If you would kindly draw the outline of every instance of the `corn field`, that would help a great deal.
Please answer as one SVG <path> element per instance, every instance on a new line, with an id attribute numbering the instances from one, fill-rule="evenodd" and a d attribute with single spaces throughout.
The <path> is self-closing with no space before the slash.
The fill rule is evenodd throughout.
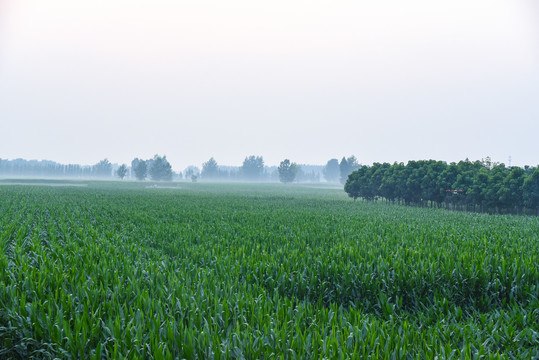
<path id="1" fill-rule="evenodd" d="M 89 182 L 88 186 L 0 185 L 0 359 L 437 359 L 539 359 L 539 221 L 538 217 L 451 212 L 440 209 L 415 208 L 348 200 L 342 189 L 271 185 L 213 184 L 182 184 L 177 188 L 148 188 L 140 183 Z"/>

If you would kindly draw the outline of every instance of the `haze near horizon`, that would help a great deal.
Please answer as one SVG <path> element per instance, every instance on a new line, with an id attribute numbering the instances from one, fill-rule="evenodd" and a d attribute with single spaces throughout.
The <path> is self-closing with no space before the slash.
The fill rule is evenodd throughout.
<path id="1" fill-rule="evenodd" d="M 165 154 L 176 171 L 215 158 L 221 165 L 240 165 L 247 154 L 262 155 L 267 165 L 276 165 L 286 157 L 298 163 L 324 164 L 328 159 L 353 154 L 364 164 L 425 159 L 456 161 L 468 158 L 475 160 L 490 156 L 494 161 L 507 162 L 510 155 L 513 165 L 538 165 L 537 136 L 539 128 L 539 5 L 532 0 L 435 3 L 427 1 L 381 1 L 374 3 L 346 1 L 275 1 L 263 3 L 243 0 L 219 1 L 114 0 L 72 1 L 0 0 L 0 123 L 1 127 L 0 158 L 46 159 L 66 163 L 93 164 L 104 158 L 116 163 L 129 163 L 135 157 L 150 158 L 155 154 Z"/>

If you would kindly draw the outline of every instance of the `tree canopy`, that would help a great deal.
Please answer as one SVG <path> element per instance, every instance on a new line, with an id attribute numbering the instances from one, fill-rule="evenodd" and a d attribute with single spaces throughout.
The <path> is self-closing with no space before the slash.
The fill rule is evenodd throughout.
<path id="1" fill-rule="evenodd" d="M 218 178 L 219 174 L 219 169 L 218 165 L 216 161 L 212 156 L 207 162 L 203 163 L 201 175 L 202 179 L 207 180 L 214 180 Z"/>
<path id="2" fill-rule="evenodd" d="M 96 177 L 110 177 L 112 174 L 112 165 L 109 160 L 106 158 L 99 162 L 93 167 L 93 171 Z"/>
<path id="3" fill-rule="evenodd" d="M 125 176 L 126 176 L 128 171 L 127 166 L 126 164 L 122 164 L 117 170 L 116 173 L 119 178 L 123 180 Z"/>
<path id="4" fill-rule="evenodd" d="M 335 159 L 330 159 L 326 164 L 323 170 L 323 174 L 326 181 L 331 182 L 338 182 L 339 180 L 340 174 L 340 170 L 339 163 L 338 159 L 334 158 Z"/>
<path id="5" fill-rule="evenodd" d="M 142 159 L 135 158 L 131 163 L 131 167 L 133 172 L 134 172 L 136 179 L 141 181 L 146 179 L 148 173 L 148 169 L 147 162 L 144 160 L 140 160 Z"/>
<path id="6" fill-rule="evenodd" d="M 353 155 L 347 158 L 345 157 L 342 158 L 340 163 L 339 164 L 340 178 L 342 185 L 346 182 L 348 177 L 353 171 L 357 170 L 360 166 L 358 162 L 356 157 Z"/>
<path id="7" fill-rule="evenodd" d="M 289 159 L 284 159 L 280 164 L 278 168 L 279 178 L 279 180 L 283 183 L 289 183 L 293 182 L 296 177 L 298 171 L 298 167 L 296 163 L 291 163 Z"/>
<path id="8" fill-rule="evenodd" d="M 247 157 L 246 157 L 240 169 L 240 172 L 244 180 L 257 181 L 261 180 L 264 173 L 264 162 L 262 156 L 256 156 L 252 155 Z"/>
<path id="9" fill-rule="evenodd" d="M 538 168 L 507 167 L 503 164 L 493 164 L 488 158 L 484 161 L 471 162 L 467 160 L 449 164 L 441 161 L 430 160 L 420 161 L 410 161 L 405 165 L 401 163 L 375 163 L 371 166 L 363 166 L 349 175 L 344 187 L 349 196 L 355 199 L 360 198 L 371 201 L 379 199 L 411 205 L 445 207 L 456 209 L 495 212 L 538 212 L 539 202 L 539 172 Z"/>
<path id="10" fill-rule="evenodd" d="M 173 174 L 170 163 L 167 161 L 166 156 L 161 157 L 161 156 L 156 155 L 150 161 L 149 173 L 152 180 L 157 181 L 171 181 Z"/>

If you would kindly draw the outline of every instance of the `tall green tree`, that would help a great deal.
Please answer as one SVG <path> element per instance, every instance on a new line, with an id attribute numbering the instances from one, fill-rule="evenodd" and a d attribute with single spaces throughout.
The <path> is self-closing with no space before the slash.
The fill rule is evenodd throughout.
<path id="1" fill-rule="evenodd" d="M 430 160 L 423 163 L 425 169 L 423 178 L 420 185 L 421 189 L 421 198 L 422 202 L 430 202 L 438 205 L 439 206 L 443 201 L 446 194 L 444 187 L 440 182 L 440 178 L 442 173 L 446 169 L 447 165 L 441 161 Z"/>
<path id="2" fill-rule="evenodd" d="M 278 168 L 279 178 L 282 183 L 290 183 L 294 181 L 298 172 L 298 167 L 296 163 L 291 163 L 289 159 L 284 159 L 280 164 Z"/>
<path id="3" fill-rule="evenodd" d="M 202 167 L 201 178 L 205 180 L 215 180 L 219 175 L 219 169 L 218 165 L 216 161 L 212 156 L 207 162 L 203 163 Z"/>
<path id="4" fill-rule="evenodd" d="M 464 161 L 460 161 L 457 165 L 458 170 L 458 174 L 454 183 L 452 187 L 458 191 L 462 191 L 464 200 L 466 205 L 476 205 L 474 198 L 474 182 L 482 166 L 481 162 L 477 161 L 472 163 L 467 159 Z"/>
<path id="5" fill-rule="evenodd" d="M 148 174 L 148 169 L 147 162 L 138 158 L 135 158 L 131 163 L 131 167 L 133 172 L 134 172 L 136 179 L 141 181 L 145 180 Z"/>
<path id="6" fill-rule="evenodd" d="M 365 194 L 365 190 L 368 184 L 366 184 L 366 178 L 367 180 L 366 173 L 369 167 L 363 166 L 349 175 L 344 185 L 344 189 L 347 194 L 355 200 Z"/>
<path id="7" fill-rule="evenodd" d="M 155 155 L 151 162 L 151 164 L 149 169 L 149 173 L 152 180 L 157 181 L 171 181 L 173 174 L 170 163 L 167 161 L 166 156 L 162 156 Z"/>
<path id="8" fill-rule="evenodd" d="M 396 188 L 397 182 L 397 163 L 391 165 L 386 168 L 380 185 L 379 192 L 380 196 L 384 198 L 389 201 L 394 202 L 397 197 L 397 186 Z"/>
<path id="9" fill-rule="evenodd" d="M 500 198 L 501 193 L 503 185 L 503 182 L 507 175 L 507 170 L 504 164 L 499 164 L 493 166 L 489 173 L 488 181 L 486 186 L 482 192 L 486 206 L 491 211 L 500 211 L 503 205 Z"/>
<path id="10" fill-rule="evenodd" d="M 371 199 L 378 199 L 381 195 L 381 189 L 384 177 L 387 170 L 391 165 L 388 163 L 374 163 L 371 169 L 372 174 L 371 179 L 369 186 L 369 191 Z"/>
<path id="11" fill-rule="evenodd" d="M 485 196 L 486 196 L 485 190 L 488 186 L 489 174 L 489 169 L 485 167 L 481 163 L 481 166 L 475 175 L 471 187 L 467 189 L 466 194 L 470 202 L 475 205 L 479 206 L 481 211 L 484 211 L 487 205 Z"/>
<path id="12" fill-rule="evenodd" d="M 532 210 L 539 215 L 539 167 L 525 179 L 523 186 L 523 202 L 526 207 Z"/>
<path id="13" fill-rule="evenodd" d="M 523 186 L 526 176 L 524 169 L 517 167 L 513 167 L 503 180 L 503 186 L 498 190 L 498 194 L 500 202 L 502 208 L 509 209 L 513 209 L 517 208 L 521 206 L 523 201 Z"/>
<path id="14" fill-rule="evenodd" d="M 330 159 L 326 164 L 323 170 L 323 174 L 326 181 L 331 182 L 337 182 L 339 181 L 340 173 L 339 163 L 338 159 L 333 158 L 335 159 Z"/>
<path id="15" fill-rule="evenodd" d="M 448 208 L 475 210 L 494 212 L 519 212 L 523 210 L 533 213 L 539 213 L 538 205 L 539 201 L 539 171 L 535 168 L 526 167 L 522 168 L 518 167 L 506 168 L 504 164 L 494 163 L 488 158 L 485 160 L 472 162 L 467 159 L 458 163 L 447 164 L 444 162 L 432 160 L 410 161 L 405 165 L 403 163 L 385 164 L 375 163 L 371 166 L 364 166 L 350 174 L 345 185 L 345 190 L 350 197 L 368 200 L 374 200 L 381 198 L 391 201 L 403 202 L 408 205 L 439 206 L 444 200 Z M 343 157 L 342 164 L 348 163 L 347 159 Z"/>
<path id="16" fill-rule="evenodd" d="M 349 175 L 360 167 L 356 157 L 353 155 L 347 158 L 345 157 L 342 158 L 340 164 L 339 162 L 340 178 L 342 184 L 345 184 Z"/>
<path id="17" fill-rule="evenodd" d="M 261 181 L 264 173 L 264 162 L 262 156 L 256 156 L 252 155 L 245 158 L 243 162 L 241 169 L 240 167 L 240 172 L 244 180 L 255 181 Z"/>
<path id="18" fill-rule="evenodd" d="M 93 172 L 95 176 L 100 177 L 111 177 L 112 175 L 112 165 L 109 160 L 105 158 L 93 166 Z"/>
<path id="19" fill-rule="evenodd" d="M 127 166 L 126 164 L 122 164 L 117 170 L 116 173 L 118 177 L 122 180 L 123 180 L 125 176 L 126 176 L 128 171 Z"/>
<path id="20" fill-rule="evenodd" d="M 426 173 L 426 168 L 423 161 L 408 161 L 407 168 L 409 169 L 409 173 L 408 177 L 406 181 L 406 191 L 405 198 L 407 202 L 413 204 L 417 205 L 421 204 L 422 196 L 422 191 L 421 187 L 422 181 Z"/>

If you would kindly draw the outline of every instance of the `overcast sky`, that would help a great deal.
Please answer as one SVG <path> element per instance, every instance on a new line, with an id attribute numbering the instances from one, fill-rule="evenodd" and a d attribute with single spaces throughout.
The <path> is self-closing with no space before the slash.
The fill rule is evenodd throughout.
<path id="1" fill-rule="evenodd" d="M 0 0 L 0 158 L 50 159 L 63 163 L 93 164 L 106 157 L 112 162 L 129 163 L 134 157 L 149 158 L 157 153 L 166 155 L 175 170 L 202 163 L 212 156 L 222 165 L 240 165 L 247 154 L 263 155 L 267 165 L 276 165 L 286 157 L 298 163 L 325 164 L 329 158 L 355 154 L 363 164 L 424 159 L 454 161 L 492 156 L 493 160 L 518 165 L 539 164 L 539 3 L 534 0 L 371 1 L 317 0 Z"/>

